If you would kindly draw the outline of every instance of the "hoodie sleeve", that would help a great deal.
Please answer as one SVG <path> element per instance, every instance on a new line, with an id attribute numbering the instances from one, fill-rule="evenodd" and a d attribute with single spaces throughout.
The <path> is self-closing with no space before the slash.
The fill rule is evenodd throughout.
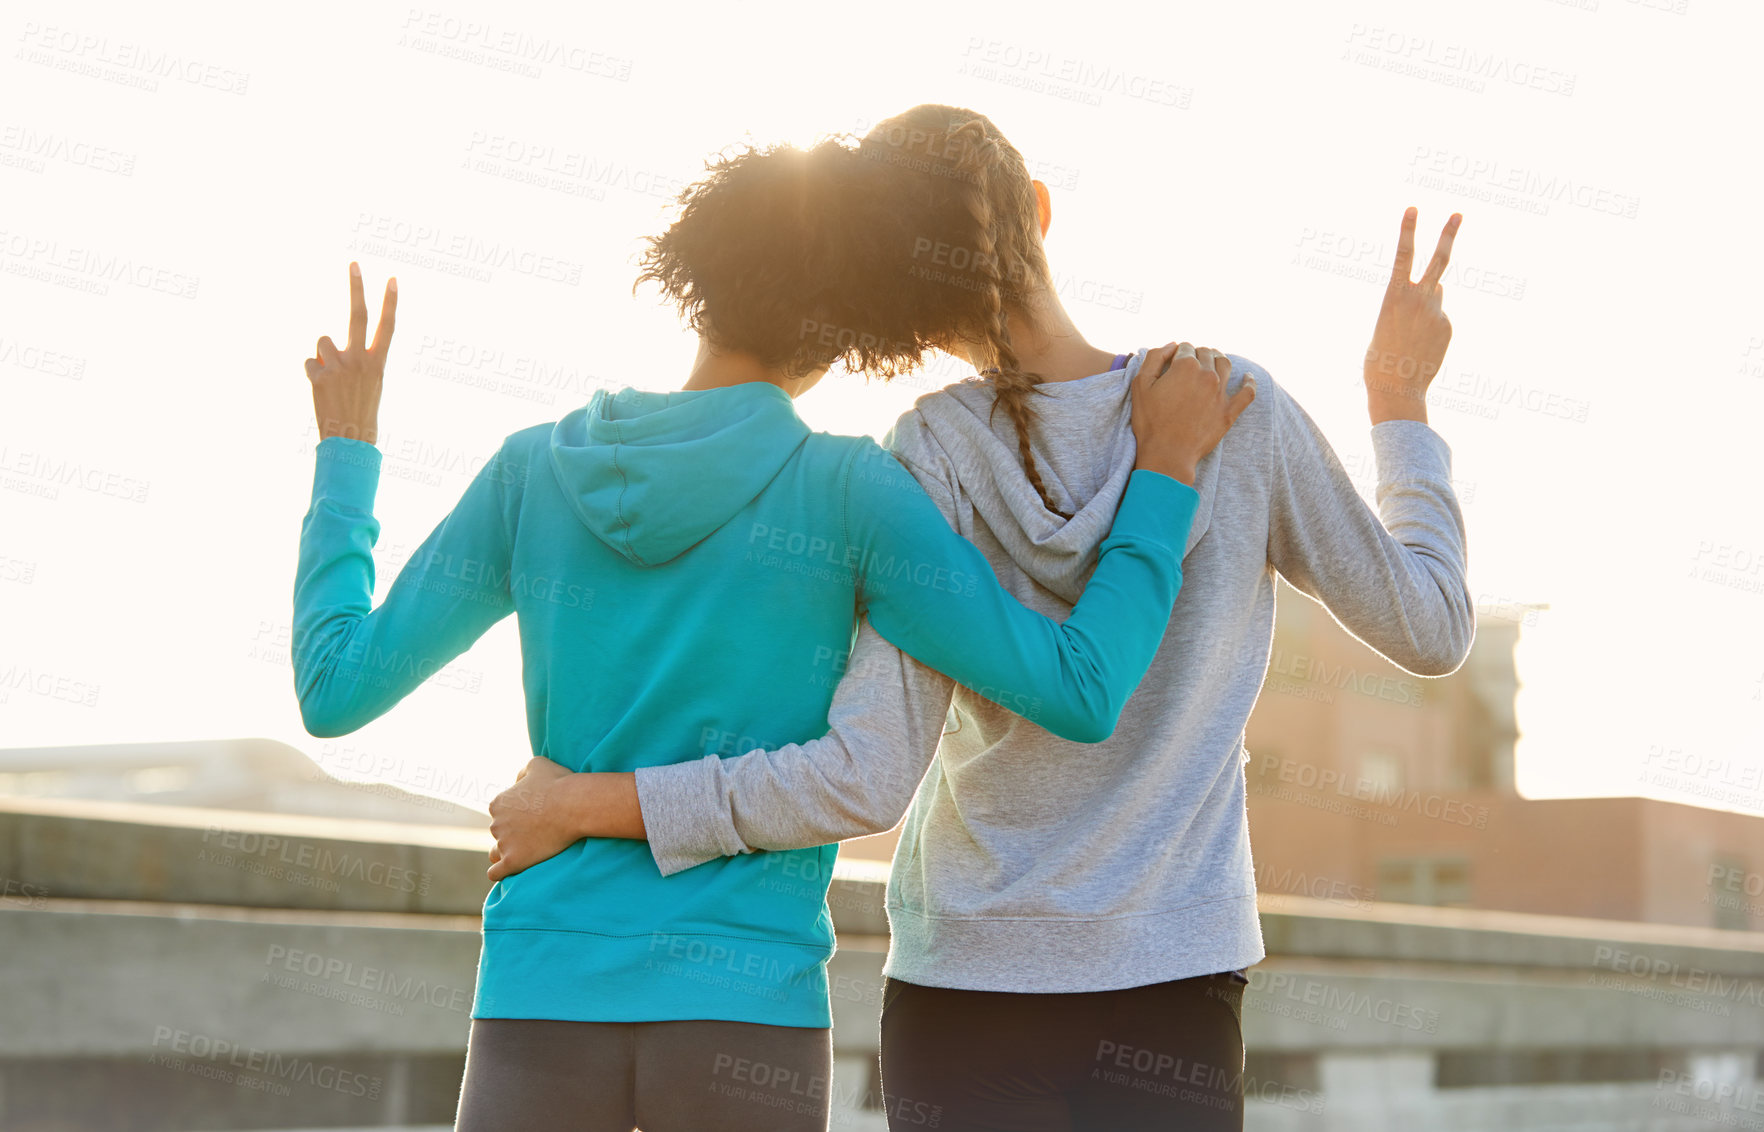
<path id="1" fill-rule="evenodd" d="M 862 625 L 829 710 L 829 733 L 812 741 L 725 758 L 712 755 L 689 762 L 639 768 L 634 777 L 650 850 L 662 875 L 669 875 L 719 857 L 754 851 L 804 848 L 889 830 L 901 820 L 937 748 L 953 695 L 954 681 L 907 656 L 879 636 L 867 622 Z"/>
<path id="2" fill-rule="evenodd" d="M 858 576 L 859 598 L 876 632 L 910 656 L 1066 740 L 1096 743 L 1110 736 L 1123 705 L 1141 680 L 1161 642 L 1181 580 L 1180 554 L 1199 501 L 1194 488 L 1152 471 L 1133 471 L 1110 534 L 1099 547 L 1098 563 L 1079 602 L 1063 624 L 1025 607 L 1002 586 L 984 555 L 953 529 L 925 490 L 896 457 L 867 439 L 855 446 L 845 471 L 847 549 Z"/>
<path id="3" fill-rule="evenodd" d="M 348 734 L 378 717 L 472 645 L 490 626 L 514 610 L 509 581 L 512 541 L 512 513 L 505 483 L 524 469 L 523 463 L 506 459 L 506 446 L 476 475 L 453 510 L 411 556 L 379 606 L 372 609 L 374 565 L 371 553 L 381 526 L 372 513 L 381 464 L 380 449 L 363 441 L 332 437 L 318 444 L 311 505 L 302 525 L 295 587 L 292 658 L 295 684 L 304 726 L 318 738 Z"/>
<path id="4" fill-rule="evenodd" d="M 1320 430 L 1292 397 L 1270 380 L 1258 383 L 1272 419 L 1268 561 L 1291 585 L 1324 604 L 1346 629 L 1394 663 L 1419 676 L 1444 676 L 1455 670 L 1468 654 L 1474 634 L 1474 603 L 1468 586 L 1465 524 L 1451 484 L 1450 451 L 1444 440 L 1425 423 L 1397 419 L 1372 426 L 1376 462 L 1378 514 L 1366 504 Z"/>

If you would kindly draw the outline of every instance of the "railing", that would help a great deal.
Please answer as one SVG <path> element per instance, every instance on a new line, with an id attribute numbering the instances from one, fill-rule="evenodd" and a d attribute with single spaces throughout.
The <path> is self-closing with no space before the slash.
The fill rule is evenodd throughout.
<path id="1" fill-rule="evenodd" d="M 10 1130 L 446 1127 L 454 1112 L 474 981 L 488 836 L 471 831 L 109 803 L 0 799 L 0 1127 Z M 1264 896 L 1261 913 L 1270 959 L 1254 969 L 1244 1008 L 1249 1129 L 1764 1129 L 1764 1099 L 1753 1090 L 1764 1040 L 1764 939 L 1745 933 L 1527 915 Z M 835 1020 L 835 1129 L 883 1129 L 874 1072 L 881 962 L 887 945 L 879 866 L 844 861 L 829 895 L 840 943 L 830 972 Z M 1119 1051 L 1099 1051 L 1099 1068 L 1156 1077 L 1169 1066 L 1118 1064 Z"/>

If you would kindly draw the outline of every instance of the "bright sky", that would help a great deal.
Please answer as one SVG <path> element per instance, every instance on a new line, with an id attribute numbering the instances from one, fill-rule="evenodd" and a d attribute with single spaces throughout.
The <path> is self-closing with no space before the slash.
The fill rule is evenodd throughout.
<path id="1" fill-rule="evenodd" d="M 499 785 L 527 758 L 512 620 L 386 718 L 344 741 L 311 740 L 301 729 L 285 661 L 295 545 L 312 473 L 310 398 L 301 365 L 320 334 L 346 334 L 348 260 L 363 262 L 372 309 L 389 273 L 401 280 L 399 322 L 382 410 L 382 582 L 453 504 L 472 470 L 510 431 L 564 414 L 597 386 L 676 387 L 694 348 L 668 309 L 630 292 L 637 239 L 664 226 L 667 201 L 723 145 L 850 131 L 924 100 L 963 104 L 990 114 L 1051 186 L 1056 213 L 1048 250 L 1072 312 L 1093 342 L 1120 351 L 1180 337 L 1254 357 L 1302 401 L 1352 467 L 1371 467 L 1359 372 L 1404 205 L 1420 206 L 1424 257 L 1450 211 L 1466 213 L 1446 291 L 1456 335 L 1433 397 L 1433 423 L 1452 445 L 1471 537 L 1472 583 L 1486 605 L 1547 602 L 1520 646 L 1520 788 L 1531 795 L 1642 794 L 1764 812 L 1764 510 L 1757 505 L 1759 408 L 1764 407 L 1764 286 L 1758 281 L 1756 59 L 1764 8 L 1705 0 L 1505 0 L 1426 7 L 1373 0 L 1106 6 L 802 5 L 317 4 L 264 16 L 216 3 L 205 16 L 168 16 L 162 6 L 58 2 L 9 7 L 0 89 L 0 725 L 0 747 L 267 735 L 417 789 L 438 775 Z M 834 374 L 800 404 L 816 428 L 881 434 L 922 388 L 880 388 Z"/>

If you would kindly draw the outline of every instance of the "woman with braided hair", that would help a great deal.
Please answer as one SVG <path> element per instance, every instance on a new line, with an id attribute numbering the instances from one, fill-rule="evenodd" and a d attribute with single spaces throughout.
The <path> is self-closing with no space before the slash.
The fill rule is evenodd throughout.
<path id="1" fill-rule="evenodd" d="M 1183 547 L 1184 583 L 1150 670 L 1106 742 L 1080 747 L 1041 727 L 1032 704 L 962 685 L 900 653 L 868 626 L 861 628 L 821 739 L 639 770 L 632 776 L 573 775 L 540 759 L 493 805 L 504 869 L 522 868 L 584 837 L 646 837 L 660 871 L 684 876 L 726 855 L 778 852 L 892 828 L 906 814 L 887 889 L 890 941 L 881 1018 L 881 1076 L 891 1127 L 1006 1130 L 1241 1129 L 1245 1091 L 1291 1104 L 1305 1092 L 1245 1080 L 1240 1018 L 1244 968 L 1264 958 L 1247 824 L 1244 731 L 1270 658 L 1277 576 L 1318 601 L 1360 639 L 1412 674 L 1442 677 L 1463 662 L 1475 631 L 1462 517 L 1450 483 L 1450 449 L 1426 423 L 1425 395 L 1451 337 L 1439 285 L 1461 217 L 1451 216 L 1420 282 L 1411 281 L 1416 213 L 1410 208 L 1363 368 L 1378 478 L 1376 514 L 1362 499 L 1324 436 L 1292 397 L 1250 360 L 1229 354 L 1231 388 L 1254 380 L 1259 394 L 1228 437 L 1197 466 L 1198 514 Z M 900 294 L 933 282 L 942 290 L 931 342 L 971 359 L 979 375 L 919 399 L 884 442 L 1022 602 L 1057 617 L 1074 608 L 1134 465 L 1130 388 L 1155 356 L 1098 349 L 1084 338 L 1059 300 L 1042 242 L 1053 216 L 1048 192 L 989 118 L 961 108 L 926 104 L 876 125 L 860 144 L 908 257 Z"/>

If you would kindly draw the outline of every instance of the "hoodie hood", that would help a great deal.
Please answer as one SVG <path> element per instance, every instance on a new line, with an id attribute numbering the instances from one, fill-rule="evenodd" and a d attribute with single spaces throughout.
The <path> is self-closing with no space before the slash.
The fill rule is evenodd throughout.
<path id="1" fill-rule="evenodd" d="M 626 388 L 615 392 L 597 391 L 585 407 L 572 411 L 555 424 L 550 442 L 551 466 L 578 519 L 600 540 L 635 564 L 652 567 L 670 561 L 715 532 L 763 491 L 809 434 L 784 390 L 763 382 L 712 389 L 655 393 Z"/>
<path id="2" fill-rule="evenodd" d="M 1037 416 L 1031 448 L 1050 497 L 1073 517 L 1067 520 L 1047 509 L 1024 471 L 1013 426 L 1004 413 L 993 413 L 995 399 L 990 383 L 972 378 L 919 399 L 915 411 L 946 460 L 955 465 L 963 491 L 1012 559 L 1039 584 L 1075 605 L 1095 565 L 1098 545 L 1108 536 L 1137 455 L 1130 422 L 1132 382 L 1147 354 L 1142 348 L 1129 359 L 1126 368 L 1071 381 L 1043 383 L 1032 397 Z M 1217 484 L 1218 449 L 1199 463 L 1195 487 L 1201 499 L 1183 552 L 1185 556 L 1206 532 Z M 896 434 L 901 456 L 916 463 L 924 456 L 912 450 L 913 438 Z M 1234 377 L 1242 371 L 1243 360 L 1233 356 Z"/>

